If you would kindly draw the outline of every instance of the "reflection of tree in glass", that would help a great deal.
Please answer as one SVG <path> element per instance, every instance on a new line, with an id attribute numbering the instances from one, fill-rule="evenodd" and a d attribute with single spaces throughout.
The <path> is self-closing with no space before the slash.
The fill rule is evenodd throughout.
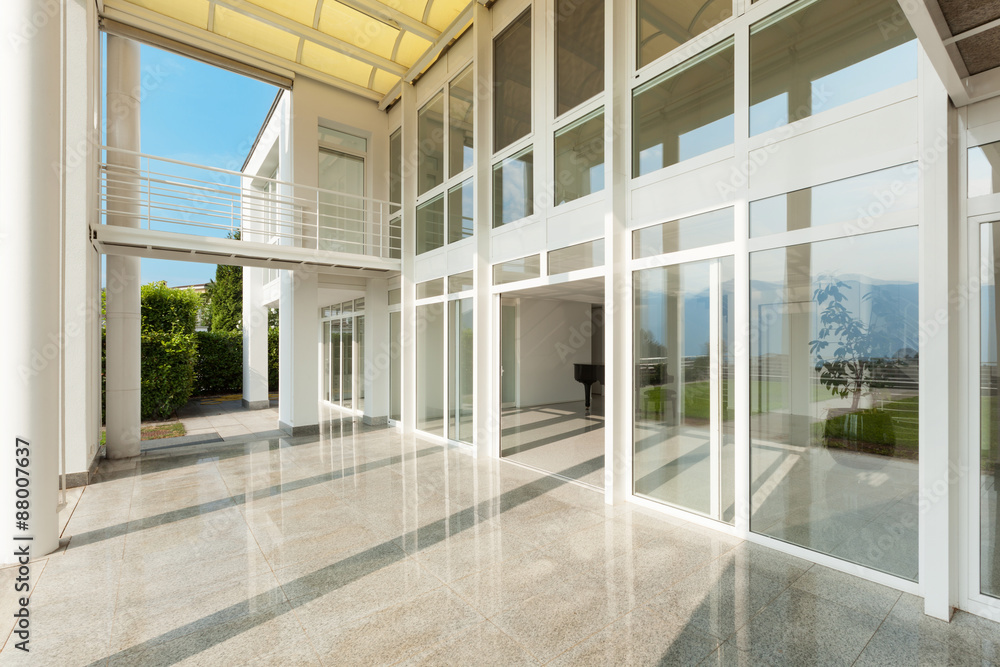
<path id="1" fill-rule="evenodd" d="M 844 291 L 852 289 L 846 282 L 827 278 L 814 292 L 813 299 L 822 308 L 817 339 L 810 341 L 810 351 L 817 356 L 817 367 L 822 385 L 841 398 L 852 397 L 851 411 L 858 410 L 861 398 L 875 389 L 891 386 L 895 370 L 906 364 L 901 355 L 892 355 L 890 351 L 902 325 L 903 315 L 897 299 L 874 290 L 863 295 L 861 300 L 870 304 L 868 321 L 856 316 L 847 306 Z M 834 345 L 832 355 L 825 359 L 822 353 Z"/>

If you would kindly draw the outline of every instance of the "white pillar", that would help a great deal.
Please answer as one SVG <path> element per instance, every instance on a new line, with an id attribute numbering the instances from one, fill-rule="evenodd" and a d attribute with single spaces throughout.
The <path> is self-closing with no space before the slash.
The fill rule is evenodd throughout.
<path id="1" fill-rule="evenodd" d="M 16 563 L 15 546 L 28 544 L 31 556 L 45 555 L 59 546 L 57 513 L 59 422 L 57 415 L 60 386 L 60 179 L 53 165 L 61 164 L 61 4 L 35 0 L 9 0 L 0 14 L 1 53 L 5 69 L 5 111 L 0 127 L 0 208 L 0 263 L 15 280 L 4 304 L 10 317 L 4 320 L 4 350 L 0 357 L 0 392 L 0 507 L 5 514 L 0 525 L 0 563 Z M 16 447 L 26 447 L 29 460 L 25 468 L 30 503 L 27 531 L 15 528 Z M 31 537 L 32 541 L 14 541 L 18 538 Z"/>
<path id="2" fill-rule="evenodd" d="M 388 423 L 389 408 L 390 374 L 389 357 L 382 352 L 390 349 L 388 303 L 388 286 L 385 278 L 369 279 L 366 287 L 365 306 L 364 348 L 367 358 L 358 361 L 364 364 L 361 380 L 364 386 L 363 423 L 370 425 L 384 425 Z"/>
<path id="3" fill-rule="evenodd" d="M 243 267 L 243 392 L 242 403 L 244 407 L 253 410 L 269 408 L 268 375 L 268 310 L 263 304 L 263 277 L 264 269 Z"/>
<path id="4" fill-rule="evenodd" d="M 136 456 L 140 453 L 140 258 L 108 255 L 106 266 L 106 407 L 107 456 L 112 459 Z M 139 152 L 140 148 L 140 48 L 137 42 L 108 34 L 107 41 L 107 147 Z M 108 188 L 109 193 L 121 197 L 114 205 L 121 214 L 107 215 L 107 224 L 134 227 L 139 227 L 137 202 L 139 194 L 138 173 L 139 160 L 134 156 L 109 149 L 107 156 L 107 164 L 122 168 L 113 174 L 118 186 Z"/>
<path id="5" fill-rule="evenodd" d="M 281 296 L 279 314 L 279 427 L 290 435 L 310 435 L 319 433 L 319 389 L 318 281 L 316 272 L 300 271 L 283 271 L 281 277 Z"/>

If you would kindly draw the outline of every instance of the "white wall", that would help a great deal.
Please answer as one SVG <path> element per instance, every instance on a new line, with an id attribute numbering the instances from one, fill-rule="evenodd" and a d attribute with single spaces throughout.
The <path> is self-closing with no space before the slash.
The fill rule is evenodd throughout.
<path id="1" fill-rule="evenodd" d="M 584 400 L 584 387 L 573 379 L 573 363 L 591 363 L 591 304 L 576 302 L 523 298 L 519 300 L 518 322 L 520 407 Z"/>

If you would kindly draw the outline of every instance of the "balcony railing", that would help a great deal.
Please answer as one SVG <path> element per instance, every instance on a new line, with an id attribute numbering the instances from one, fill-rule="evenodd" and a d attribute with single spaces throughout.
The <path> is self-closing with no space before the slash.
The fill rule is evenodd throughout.
<path id="1" fill-rule="evenodd" d="M 105 154 L 115 159 L 100 162 L 99 209 L 103 222 L 160 231 L 212 237 L 235 237 L 237 233 L 242 240 L 392 259 L 400 258 L 401 234 L 398 204 L 348 193 L 312 187 L 118 149 L 104 147 Z"/>

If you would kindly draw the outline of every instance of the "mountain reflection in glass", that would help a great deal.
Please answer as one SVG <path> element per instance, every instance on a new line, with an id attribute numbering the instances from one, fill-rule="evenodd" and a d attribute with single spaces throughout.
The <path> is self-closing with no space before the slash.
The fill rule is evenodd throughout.
<path id="1" fill-rule="evenodd" d="M 918 568 L 918 260 L 918 228 L 901 229 L 751 253 L 750 425 L 751 429 L 751 530 L 910 580 L 917 580 Z"/>
<path id="2" fill-rule="evenodd" d="M 648 269 L 635 272 L 635 412 L 633 442 L 634 492 L 639 495 L 733 524 L 734 518 L 734 377 L 733 258 L 723 258 Z"/>

